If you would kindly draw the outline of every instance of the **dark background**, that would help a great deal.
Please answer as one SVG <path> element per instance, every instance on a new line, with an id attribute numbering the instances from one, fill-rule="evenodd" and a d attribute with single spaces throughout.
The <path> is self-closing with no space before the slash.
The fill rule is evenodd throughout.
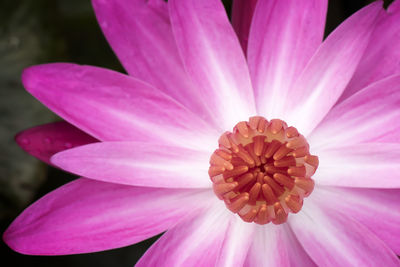
<path id="1" fill-rule="evenodd" d="M 5 0 L 0 2 L 0 165 L 0 232 L 2 233 L 15 217 L 27 206 L 48 192 L 68 182 L 74 177 L 44 164 L 23 152 L 14 142 L 13 137 L 19 131 L 36 125 L 54 121 L 59 119 L 21 88 L 20 73 L 26 66 L 49 62 L 73 62 L 82 64 L 95 65 L 120 71 L 124 71 L 104 38 L 98 26 L 89 0 Z M 39 267 L 54 266 L 132 266 L 158 237 L 127 247 L 103 252 L 66 256 L 54 256 L 50 257 L 21 255 L 11 250 L 0 240 L 0 250 L 2 266 L 22 266 Z M 372 1 L 362 0 L 331 0 L 329 5 L 326 30 L 326 35 L 346 18 L 359 9 Z M 230 10 L 230 1 L 224 1 L 228 10 Z M 386 6 L 393 1 L 385 1 Z"/>

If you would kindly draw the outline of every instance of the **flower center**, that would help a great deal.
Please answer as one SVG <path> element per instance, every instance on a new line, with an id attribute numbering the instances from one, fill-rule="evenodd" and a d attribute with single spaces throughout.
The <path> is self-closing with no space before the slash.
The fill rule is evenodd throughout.
<path id="1" fill-rule="evenodd" d="M 226 132 L 218 139 L 219 147 L 212 155 L 210 159 L 209 175 L 213 184 L 214 191 L 218 198 L 224 201 L 228 209 L 237 214 L 246 222 L 254 222 L 258 224 L 266 224 L 270 222 L 280 224 L 286 222 L 289 212 L 297 213 L 302 209 L 303 199 L 312 193 L 314 186 L 314 182 L 311 178 L 318 166 L 318 157 L 309 154 L 309 146 L 305 138 L 293 127 L 288 127 L 284 121 L 274 119 L 269 122 L 264 117 L 256 116 L 250 118 L 248 122 L 240 122 L 234 127 L 233 132 Z"/>

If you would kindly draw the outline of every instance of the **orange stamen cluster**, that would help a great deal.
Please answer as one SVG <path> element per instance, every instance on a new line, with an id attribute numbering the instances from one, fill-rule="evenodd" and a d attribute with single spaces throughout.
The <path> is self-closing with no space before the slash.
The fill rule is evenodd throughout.
<path id="1" fill-rule="evenodd" d="M 248 122 L 240 122 L 234 127 L 233 132 L 226 132 L 218 139 L 219 147 L 212 155 L 210 159 L 209 175 L 213 184 L 214 191 L 218 198 L 224 201 L 228 209 L 237 214 L 246 222 L 254 222 L 258 224 L 266 224 L 270 222 L 280 224 L 286 222 L 289 212 L 297 213 L 301 210 L 303 203 L 303 198 L 308 196 L 313 191 L 314 182 L 311 178 L 318 166 L 318 157 L 310 155 L 308 141 L 293 127 L 288 127 L 285 122 L 275 119 L 268 122 L 264 117 L 256 116 L 250 118 Z"/>

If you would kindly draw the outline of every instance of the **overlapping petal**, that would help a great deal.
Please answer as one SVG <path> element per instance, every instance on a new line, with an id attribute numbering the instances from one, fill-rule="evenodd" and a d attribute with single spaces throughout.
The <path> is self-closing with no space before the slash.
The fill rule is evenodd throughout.
<path id="1" fill-rule="evenodd" d="M 232 3 L 232 10 L 231 14 L 232 20 L 232 25 L 238 37 L 243 50 L 246 54 L 247 50 L 247 47 L 249 35 L 250 28 L 252 21 L 254 11 L 258 0 L 234 0 Z"/>
<path id="2" fill-rule="evenodd" d="M 187 220 L 179 224 L 165 234 L 146 252 L 137 265 L 138 266 L 242 266 L 249 246 L 253 237 L 253 227 L 243 222 L 233 214 L 226 210 L 222 203 L 216 201 L 211 209 L 189 220 Z"/>
<path id="3" fill-rule="evenodd" d="M 387 244 L 396 254 L 400 254 L 400 241 L 398 237 L 400 236 L 400 211 L 399 207 L 400 199 L 400 189 L 364 189 L 332 187 L 319 187 L 324 197 L 319 199 L 321 205 L 334 210 L 336 214 L 343 214 L 355 219 L 365 226 Z M 333 201 L 338 199 L 342 201 Z"/>
<path id="4" fill-rule="evenodd" d="M 194 187 L 207 188 L 212 184 L 208 177 L 208 169 L 209 153 L 196 151 L 183 148 L 150 143 L 134 142 L 103 142 L 79 147 L 59 153 L 52 157 L 51 162 L 63 169 L 88 178 L 115 183 L 140 186 L 164 187 L 177 188 L 190 188 Z"/>
<path id="5" fill-rule="evenodd" d="M 392 75 L 400 73 L 400 26 L 399 22 L 400 18 L 400 1 L 396 0 L 389 7 L 387 11 L 380 14 L 376 27 L 371 37 L 370 43 L 366 49 L 362 58 L 351 80 L 342 95 L 339 101 L 342 101 L 362 89 L 375 82 Z"/>
<path id="6" fill-rule="evenodd" d="M 289 88 L 294 85 L 294 83 L 303 70 L 310 59 L 322 42 L 324 30 L 327 7 L 327 0 L 300 0 L 296 1 L 286 0 L 273 0 L 271 1 L 259 1 L 255 10 L 250 33 L 248 48 L 248 62 L 255 93 L 257 108 L 259 114 L 268 118 L 281 118 L 288 106 L 284 105 L 286 98 L 292 97 L 293 92 L 288 95 Z M 310 89 L 301 87 L 295 90 L 302 90 L 306 91 Z M 319 57 L 318 61 L 331 60 Z"/>
<path id="7" fill-rule="evenodd" d="M 306 266 L 316 266 L 312 260 L 304 250 L 288 225 L 275 225 L 257 226 L 252 245 L 247 256 L 246 263 L 244 266 L 253 267 L 258 267 L 269 266 L 273 267 Z"/>
<path id="8" fill-rule="evenodd" d="M 283 100 L 282 109 L 285 113 L 281 118 L 285 119 L 289 124 L 294 125 L 303 134 L 307 136 L 324 117 L 335 103 L 342 93 L 352 76 L 368 44 L 376 22 L 379 13 L 383 12 L 382 3 L 378 1 L 371 4 L 360 10 L 345 21 L 334 31 L 327 38 L 319 48 L 310 61 L 294 85 L 288 90 L 287 99 Z"/>
<path id="9" fill-rule="evenodd" d="M 50 165 L 50 157 L 59 152 L 67 149 L 91 143 L 98 142 L 98 140 L 92 137 L 70 124 L 64 121 L 51 123 L 38 126 L 25 130 L 17 134 L 15 138 L 18 145 L 28 153 L 45 162 Z"/>
<path id="10" fill-rule="evenodd" d="M 357 187 L 380 188 L 400 188 L 400 179 L 397 177 L 400 172 L 400 144 L 396 143 L 366 143 L 362 144 L 345 146 L 318 151 L 318 155 L 320 163 L 318 171 L 313 177 L 316 183 L 326 185 L 331 185 Z"/>
<path id="11" fill-rule="evenodd" d="M 226 233 L 226 237 L 219 253 L 218 259 L 216 265 L 217 266 L 222 266 L 226 267 L 235 266 L 243 266 L 245 262 L 249 249 L 252 243 L 255 236 L 255 225 L 244 222 L 235 214 L 232 214 L 233 217 L 230 221 L 229 227 L 227 227 Z"/>
<path id="12" fill-rule="evenodd" d="M 322 196 L 316 192 L 320 188 L 316 188 L 310 198 L 306 201 L 302 211 L 289 219 L 289 223 L 297 238 L 314 262 L 319 266 L 398 266 L 399 260 L 392 250 L 380 239 L 372 232 L 360 223 L 346 215 L 337 213 L 332 209 L 328 209 L 326 206 L 322 207 L 319 203 Z M 341 199 L 335 201 L 341 201 Z"/>
<path id="13" fill-rule="evenodd" d="M 100 25 L 106 37 L 114 51 L 129 74 L 136 78 L 143 80 L 153 85 L 178 101 L 192 111 L 209 119 L 211 114 L 199 100 L 199 93 L 190 80 L 185 71 L 177 49 L 170 24 L 167 3 L 162 0 L 133 0 L 111 1 L 93 0 L 93 6 Z"/>
<path id="14" fill-rule="evenodd" d="M 218 135 L 213 128 L 173 99 L 148 84 L 128 76 L 112 71 L 95 67 L 63 63 L 34 66 L 25 70 L 23 76 L 23 83 L 27 90 L 53 111 L 82 130 L 102 141 L 111 140 L 157 141 L 161 143 L 173 143 L 179 145 L 201 149 L 208 148 L 215 140 Z"/>
<path id="15" fill-rule="evenodd" d="M 161 189 L 124 186 L 81 178 L 63 186 L 40 199 L 23 212 L 11 225 L 4 234 L 3 239 L 14 250 L 24 254 L 43 255 L 57 255 L 83 253 L 106 250 L 129 245 L 158 234 L 172 227 L 186 216 L 199 212 L 210 203 L 206 202 L 212 197 L 212 192 L 201 190 Z"/>
<path id="16" fill-rule="evenodd" d="M 215 201 L 215 207 L 203 212 L 192 218 L 181 222 L 162 236 L 145 254 L 135 266 L 215 266 L 219 257 L 219 253 L 227 236 L 227 230 L 234 215 L 229 213 L 222 204 Z"/>
<path id="17" fill-rule="evenodd" d="M 396 142 L 400 141 L 400 136 L 399 132 L 400 128 L 400 75 L 389 77 L 383 80 L 379 81 L 360 91 L 334 107 L 308 138 L 314 149 L 318 151 L 324 149 L 332 147 L 344 146 L 369 142 Z"/>
<path id="18" fill-rule="evenodd" d="M 239 120 L 246 120 L 255 114 L 254 97 L 246 62 L 238 40 L 230 24 L 222 3 L 218 0 L 173 0 L 168 2 L 172 27 L 179 51 L 186 70 L 192 79 L 199 87 L 201 100 L 214 112 L 215 119 L 220 125 L 222 130 L 231 129 Z"/>

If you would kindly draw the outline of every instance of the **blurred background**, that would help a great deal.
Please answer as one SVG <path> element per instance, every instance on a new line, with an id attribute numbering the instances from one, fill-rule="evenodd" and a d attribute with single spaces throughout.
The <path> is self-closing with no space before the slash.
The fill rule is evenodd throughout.
<path id="1" fill-rule="evenodd" d="M 102 34 L 98 26 L 89 0 L 2 0 L 0 4 L 0 164 L 0 232 L 2 233 L 17 215 L 26 207 L 45 194 L 75 178 L 59 170 L 48 166 L 25 153 L 14 143 L 14 137 L 17 132 L 44 123 L 60 120 L 24 90 L 20 81 L 20 76 L 23 69 L 31 65 L 49 62 L 71 62 L 99 66 L 124 72 Z M 132 266 L 158 237 L 124 248 L 102 252 L 78 255 L 45 257 L 21 255 L 12 251 L 1 240 L 0 251 L 3 266 L 9 262 L 10 266 L 24 266 L 29 264 L 30 267 L 63 266 Z M 329 5 L 326 30 L 326 35 L 351 14 L 372 1 L 362 0 L 331 0 Z M 231 1 L 223 1 L 229 14 Z M 386 6 L 393 1 L 385 1 Z"/>

